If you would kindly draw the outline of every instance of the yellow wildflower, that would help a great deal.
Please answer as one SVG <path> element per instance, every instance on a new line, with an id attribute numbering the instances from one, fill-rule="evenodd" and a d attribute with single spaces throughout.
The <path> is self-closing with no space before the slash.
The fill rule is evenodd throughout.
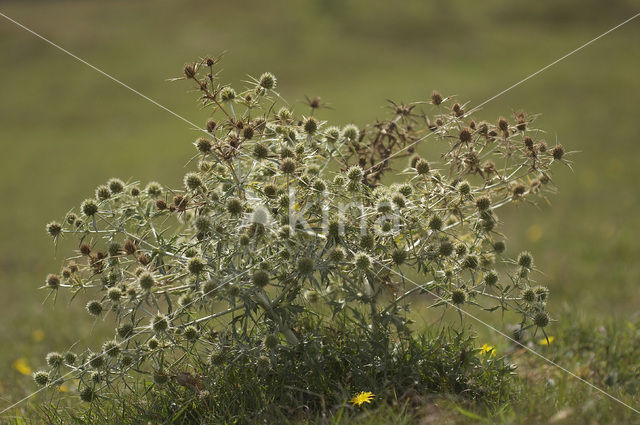
<path id="1" fill-rule="evenodd" d="M 495 348 L 492 346 L 485 343 L 481 346 L 481 350 L 482 354 L 485 354 L 490 353 L 490 357 L 491 355 L 492 357 L 496 355 Z"/>
<path id="2" fill-rule="evenodd" d="M 530 226 L 527 230 L 527 238 L 532 242 L 536 242 L 541 239 L 541 238 L 543 234 L 542 227 L 539 225 L 535 224 Z"/>
<path id="3" fill-rule="evenodd" d="M 555 339 L 555 337 L 553 336 L 549 336 L 546 338 L 541 339 L 538 341 L 539 345 L 550 345 Z"/>
<path id="4" fill-rule="evenodd" d="M 364 391 L 355 395 L 350 401 L 353 405 L 360 406 L 365 403 L 371 403 L 371 400 L 376 396 L 371 392 L 364 392 Z"/>
<path id="5" fill-rule="evenodd" d="M 32 340 L 37 343 L 40 342 L 42 342 L 44 340 L 45 334 L 43 330 L 41 329 L 37 329 L 32 332 Z"/>
<path id="6" fill-rule="evenodd" d="M 15 370 L 24 375 L 31 375 L 33 371 L 32 372 L 32 368 L 28 365 L 27 359 L 23 357 L 16 359 L 12 364 L 12 366 Z"/>

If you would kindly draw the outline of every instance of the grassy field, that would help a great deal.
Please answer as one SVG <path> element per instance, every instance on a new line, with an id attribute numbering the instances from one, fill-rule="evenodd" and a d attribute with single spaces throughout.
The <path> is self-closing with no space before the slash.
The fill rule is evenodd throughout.
<path id="1" fill-rule="evenodd" d="M 434 88 L 476 105 L 639 11 L 632 2 L 560 1 L 548 6 L 494 0 L 478 3 L 461 1 L 385 2 L 320 0 L 305 2 L 158 2 L 4 1 L 1 11 L 194 122 L 202 125 L 206 117 L 184 85 L 165 81 L 179 75 L 183 64 L 196 57 L 228 51 L 223 64 L 226 79 L 235 84 L 268 70 L 277 75 L 283 97 L 302 102 L 305 96 L 319 96 L 332 106 L 320 116 L 337 124 L 368 123 L 383 115 L 386 98 L 407 102 L 426 99 Z M 640 231 L 638 177 L 640 90 L 638 41 L 640 21 L 634 21 L 484 106 L 475 116 L 488 119 L 520 110 L 541 114 L 539 126 L 549 130 L 547 141 L 561 143 L 574 152 L 574 171 L 562 169 L 554 178 L 560 189 L 549 205 L 510 207 L 500 214 L 511 254 L 526 248 L 532 252 L 552 292 L 551 309 L 558 321 L 549 332 L 556 337 L 551 346 L 536 346 L 556 362 L 640 409 L 639 329 Z M 177 185 L 197 134 L 190 126 L 0 17 L 0 140 L 2 148 L 0 194 L 6 205 L 0 211 L 0 285 L 2 289 L 0 333 L 4 346 L 0 352 L 0 409 L 34 390 L 33 382 L 22 371 L 42 365 L 44 353 L 74 344 L 88 345 L 108 327 L 87 318 L 80 303 L 69 304 L 62 296 L 53 307 L 39 288 L 46 274 L 58 269 L 59 260 L 43 228 L 50 219 L 59 219 L 111 176 Z M 481 342 L 491 343 L 520 365 L 519 402 L 509 403 L 493 417 L 450 399 L 426 400 L 417 418 L 403 415 L 400 407 L 376 406 L 353 423 L 484 423 L 540 423 L 640 423 L 640 415 L 606 398 L 559 370 L 509 346 L 501 337 L 474 323 Z M 28 402 L 11 415 L 30 409 Z"/>

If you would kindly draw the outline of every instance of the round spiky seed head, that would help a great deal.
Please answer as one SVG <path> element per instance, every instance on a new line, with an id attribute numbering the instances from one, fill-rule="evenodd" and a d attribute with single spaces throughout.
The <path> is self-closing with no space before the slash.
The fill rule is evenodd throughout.
<path id="1" fill-rule="evenodd" d="M 392 202 L 399 208 L 404 208 L 406 205 L 406 201 L 405 196 L 399 193 L 397 193 L 392 196 Z"/>
<path id="2" fill-rule="evenodd" d="M 457 188 L 459 193 L 464 196 L 469 195 L 471 191 L 471 187 L 469 183 L 466 181 L 462 181 L 458 183 Z"/>
<path id="3" fill-rule="evenodd" d="M 191 273 L 195 275 L 197 275 L 203 272 L 205 268 L 206 264 L 202 258 L 198 257 L 194 257 L 190 259 L 189 260 L 187 264 L 187 270 Z"/>
<path id="4" fill-rule="evenodd" d="M 467 251 L 467 246 L 463 243 L 459 243 L 455 245 L 455 251 L 457 256 L 461 257 L 465 256 L 468 250 Z"/>
<path id="5" fill-rule="evenodd" d="M 169 328 L 169 320 L 167 316 L 162 315 L 158 315 L 153 318 L 151 322 L 151 326 L 154 331 L 159 333 L 167 331 Z"/>
<path id="6" fill-rule="evenodd" d="M 552 150 L 552 155 L 555 160 L 561 160 L 564 155 L 564 148 L 561 144 L 557 144 Z"/>
<path id="7" fill-rule="evenodd" d="M 445 240 L 440 244 L 439 249 L 438 251 L 441 256 L 447 257 L 451 255 L 453 253 L 454 249 L 454 245 L 449 241 Z"/>
<path id="8" fill-rule="evenodd" d="M 221 366 L 225 363 L 227 356 L 227 352 L 223 349 L 217 349 L 211 353 L 209 360 L 211 365 L 214 366 Z"/>
<path id="9" fill-rule="evenodd" d="M 534 143 L 533 139 L 529 136 L 525 136 L 523 140 L 524 145 L 530 150 L 534 148 Z"/>
<path id="10" fill-rule="evenodd" d="M 249 140 L 253 138 L 254 134 L 254 128 L 250 126 L 247 126 L 246 128 L 245 126 L 242 132 L 242 135 L 245 140 Z"/>
<path id="11" fill-rule="evenodd" d="M 162 188 L 159 183 L 155 182 L 149 182 L 145 188 L 145 192 L 150 196 L 156 198 L 162 195 Z"/>
<path id="12" fill-rule="evenodd" d="M 477 268 L 479 264 L 479 260 L 477 256 L 473 255 L 469 255 L 467 256 L 466 256 L 462 263 L 463 267 L 471 269 L 475 269 Z"/>
<path id="13" fill-rule="evenodd" d="M 221 99 L 225 102 L 230 102 L 234 100 L 236 96 L 236 93 L 234 89 L 230 87 L 225 87 L 221 89 L 220 94 Z"/>
<path id="14" fill-rule="evenodd" d="M 259 81 L 259 86 L 266 90 L 271 90 L 275 88 L 277 83 L 277 79 L 276 78 L 272 73 L 266 72 L 260 76 Z"/>
<path id="15" fill-rule="evenodd" d="M 242 246 L 247 246 L 250 244 L 251 240 L 251 238 L 246 234 L 244 234 L 240 236 L 239 240 L 239 244 Z"/>
<path id="16" fill-rule="evenodd" d="M 489 286 L 493 286 L 494 285 L 498 282 L 498 278 L 499 278 L 498 274 L 495 270 L 491 270 L 485 275 L 484 280 L 485 284 Z"/>
<path id="17" fill-rule="evenodd" d="M 353 142 L 357 141 L 359 135 L 359 131 L 358 127 L 352 124 L 348 124 L 350 125 L 347 125 L 343 128 L 342 133 L 344 139 L 349 142 Z"/>
<path id="18" fill-rule="evenodd" d="M 50 379 L 49 373 L 45 371 L 37 371 L 33 374 L 33 378 L 37 385 L 41 386 L 42 387 L 46 386 L 49 382 L 49 377 Z"/>
<path id="19" fill-rule="evenodd" d="M 151 337 L 147 342 L 147 346 L 150 350 L 154 350 L 158 348 L 159 344 L 160 344 L 158 339 L 154 336 L 155 337 Z"/>
<path id="20" fill-rule="evenodd" d="M 304 123 L 304 131 L 308 134 L 312 135 L 316 133 L 318 129 L 318 124 L 317 120 L 313 117 L 308 117 Z"/>
<path id="21" fill-rule="evenodd" d="M 126 254 L 131 255 L 132 255 L 136 252 L 137 248 L 136 243 L 130 240 L 126 240 L 123 245 L 123 248 Z"/>
<path id="22" fill-rule="evenodd" d="M 120 254 L 121 252 L 121 247 L 119 243 L 114 241 L 109 244 L 107 250 L 110 256 L 114 257 Z"/>
<path id="23" fill-rule="evenodd" d="M 550 318 L 549 314 L 545 311 L 539 311 L 534 315 L 533 322 L 537 327 L 543 328 L 547 326 L 548 326 L 549 322 L 550 322 Z"/>
<path id="24" fill-rule="evenodd" d="M 366 234 L 361 236 L 360 241 L 360 247 L 363 249 L 370 250 L 374 248 L 375 242 L 374 236 L 370 234 Z"/>
<path id="25" fill-rule="evenodd" d="M 201 288 L 202 295 L 206 297 L 213 297 L 219 285 L 217 281 L 211 279 L 204 282 L 204 283 Z"/>
<path id="26" fill-rule="evenodd" d="M 209 133 L 211 133 L 215 131 L 217 127 L 217 122 L 214 120 L 213 119 L 209 119 L 206 124 L 206 128 Z"/>
<path id="27" fill-rule="evenodd" d="M 64 362 L 69 365 L 73 365 L 76 363 L 77 359 L 77 355 L 74 353 L 70 351 L 64 354 Z"/>
<path id="28" fill-rule="evenodd" d="M 46 279 L 46 286 L 52 289 L 58 289 L 60 285 L 60 277 L 54 274 L 49 274 Z"/>
<path id="29" fill-rule="evenodd" d="M 315 269 L 315 262 L 313 258 L 307 257 L 303 257 L 298 260 L 297 265 L 297 269 L 300 274 L 305 275 L 309 275 L 313 273 Z"/>
<path id="30" fill-rule="evenodd" d="M 489 198 L 485 196 L 481 197 L 476 200 L 476 207 L 477 207 L 479 211 L 485 211 L 489 209 L 491 205 L 491 202 Z"/>
<path id="31" fill-rule="evenodd" d="M 534 290 L 537 300 L 540 302 L 545 302 L 547 299 L 549 294 L 549 290 L 547 287 L 539 285 L 532 289 Z"/>
<path id="32" fill-rule="evenodd" d="M 61 234 L 62 232 L 62 227 L 59 222 L 53 221 L 49 223 L 46 226 L 47 233 L 51 236 L 55 238 Z"/>
<path id="33" fill-rule="evenodd" d="M 359 182 L 363 180 L 364 174 L 363 169 L 357 166 L 353 166 L 348 169 L 347 173 L 347 177 L 350 181 L 355 182 Z"/>
<path id="34" fill-rule="evenodd" d="M 416 170 L 419 175 L 424 175 L 428 174 L 430 170 L 430 166 L 429 162 L 423 159 L 419 159 L 416 163 L 415 166 Z"/>
<path id="35" fill-rule="evenodd" d="M 443 220 L 438 215 L 434 215 L 429 219 L 428 226 L 429 228 L 433 230 L 438 231 L 442 229 L 443 225 Z"/>
<path id="36" fill-rule="evenodd" d="M 95 300 L 91 300 L 93 301 L 89 301 L 86 305 L 86 309 L 89 314 L 95 316 L 97 316 L 101 314 L 103 310 L 102 304 L 99 301 Z"/>
<path id="37" fill-rule="evenodd" d="M 340 247 L 336 247 L 330 251 L 328 257 L 330 261 L 334 263 L 338 263 L 343 261 L 345 257 L 345 250 Z"/>
<path id="38" fill-rule="evenodd" d="M 129 336 L 133 334 L 134 328 L 132 324 L 130 323 L 124 323 L 117 328 L 117 333 L 119 337 L 124 339 L 129 337 Z"/>
<path id="39" fill-rule="evenodd" d="M 162 199 L 158 199 L 155 204 L 157 209 L 160 211 L 165 210 L 168 208 L 167 202 L 166 201 Z"/>
<path id="40" fill-rule="evenodd" d="M 460 132 L 459 136 L 459 140 L 463 143 L 468 143 L 472 141 L 472 133 L 470 129 L 464 129 Z"/>
<path id="41" fill-rule="evenodd" d="M 69 225 L 73 225 L 77 220 L 78 219 L 77 215 L 73 213 L 69 213 L 65 218 L 65 220 Z"/>
<path id="42" fill-rule="evenodd" d="M 130 194 L 135 197 L 139 196 L 140 192 L 140 189 L 137 187 L 132 187 L 130 190 Z"/>
<path id="43" fill-rule="evenodd" d="M 126 369 L 133 365 L 134 364 L 134 360 L 132 356 L 128 355 L 122 355 L 120 359 L 120 366 L 125 369 Z"/>
<path id="44" fill-rule="evenodd" d="M 254 156 L 258 159 L 263 159 L 267 158 L 269 154 L 269 150 L 267 147 L 260 143 L 256 143 L 254 146 L 253 152 Z"/>
<path id="45" fill-rule="evenodd" d="M 328 128 L 325 131 L 325 137 L 327 142 L 334 143 L 338 141 L 340 137 L 340 129 L 337 127 L 333 126 Z"/>
<path id="46" fill-rule="evenodd" d="M 293 174 L 296 170 L 297 166 L 296 161 L 291 158 L 286 158 L 281 161 L 280 169 L 283 173 L 288 174 Z"/>
<path id="47" fill-rule="evenodd" d="M 196 69 L 194 65 L 192 64 L 186 64 L 183 69 L 184 74 L 187 79 L 191 79 L 195 77 L 196 71 Z"/>
<path id="48" fill-rule="evenodd" d="M 371 265 L 371 260 L 369 256 L 365 253 L 360 252 L 355 255 L 355 264 L 358 269 L 363 270 L 368 270 Z"/>
<path id="49" fill-rule="evenodd" d="M 400 265 L 404 263 L 406 261 L 407 255 L 406 251 L 405 251 L 401 249 L 395 249 L 392 253 L 392 260 L 395 264 Z"/>
<path id="50" fill-rule="evenodd" d="M 498 121 L 498 127 L 501 131 L 506 132 L 508 131 L 508 122 L 504 117 L 500 117 Z"/>
<path id="51" fill-rule="evenodd" d="M 346 181 L 343 175 L 336 175 L 333 180 L 333 184 L 336 186 L 341 187 L 345 185 Z"/>
<path id="52" fill-rule="evenodd" d="M 193 301 L 193 297 L 191 293 L 186 293 L 181 295 L 178 299 L 178 304 L 183 307 L 185 308 L 191 305 Z"/>
<path id="53" fill-rule="evenodd" d="M 90 356 L 89 360 L 89 364 L 92 368 L 96 369 L 100 368 L 105 365 L 104 364 L 104 358 L 101 354 L 95 353 Z"/>
<path id="54" fill-rule="evenodd" d="M 195 145 L 200 152 L 204 154 L 211 152 L 212 146 L 212 142 L 207 139 L 203 137 L 201 137 L 196 140 Z"/>
<path id="55" fill-rule="evenodd" d="M 317 191 L 318 192 L 323 192 L 326 190 L 327 186 L 325 181 L 321 179 L 315 179 L 313 183 L 313 189 Z"/>
<path id="56" fill-rule="evenodd" d="M 402 194 L 403 196 L 408 197 L 413 193 L 413 187 L 408 183 L 404 183 L 398 187 L 398 192 Z"/>
<path id="57" fill-rule="evenodd" d="M 90 387 L 84 387 L 81 391 L 80 389 L 79 395 L 80 399 L 85 402 L 91 402 L 95 399 L 95 394 L 94 390 Z"/>
<path id="58" fill-rule="evenodd" d="M 106 185 L 100 185 L 96 190 L 96 198 L 99 200 L 105 200 L 110 198 L 111 197 L 111 193 L 109 189 Z"/>
<path id="59" fill-rule="evenodd" d="M 113 358 L 117 357 L 120 353 L 121 351 L 120 346 L 116 341 L 110 340 L 112 341 L 107 341 L 103 344 L 102 349 L 105 355 L 109 357 Z"/>
<path id="60" fill-rule="evenodd" d="M 493 248 L 495 252 L 499 254 L 504 252 L 506 248 L 505 242 L 503 241 L 497 241 L 493 244 Z"/>
<path id="61" fill-rule="evenodd" d="M 518 265 L 524 268 L 531 269 L 533 264 L 533 259 L 530 253 L 525 251 L 525 252 L 520 253 L 517 260 Z"/>
<path id="62" fill-rule="evenodd" d="M 139 275 L 138 279 L 138 283 L 141 289 L 145 291 L 149 291 L 154 287 L 156 282 L 154 277 L 152 273 L 147 271 L 144 272 Z"/>
<path id="63" fill-rule="evenodd" d="M 198 328 L 192 325 L 190 325 L 186 327 L 185 326 L 183 334 L 186 340 L 192 342 L 194 342 L 199 338 L 200 334 Z"/>
<path id="64" fill-rule="evenodd" d="M 229 198 L 226 203 L 226 208 L 228 212 L 232 215 L 238 215 L 242 213 L 244 208 L 243 207 L 242 201 L 240 199 L 233 197 L 235 198 Z"/>
<path id="65" fill-rule="evenodd" d="M 258 270 L 254 272 L 252 276 L 252 280 L 253 284 L 260 288 L 263 288 L 269 284 L 270 277 L 268 272 L 264 270 Z"/>
<path id="66" fill-rule="evenodd" d="M 269 334 L 265 337 L 264 341 L 264 345 L 267 349 L 272 350 L 273 350 L 278 347 L 280 341 L 278 336 L 274 334 Z"/>
<path id="67" fill-rule="evenodd" d="M 51 352 L 46 355 L 46 361 L 49 366 L 53 368 L 57 368 L 63 365 L 64 361 L 64 358 L 60 353 L 56 352 Z"/>
<path id="68" fill-rule="evenodd" d="M 435 91 L 434 90 L 431 96 L 431 103 L 434 105 L 438 106 L 443 103 L 443 98 L 441 94 L 439 92 Z"/>
<path id="69" fill-rule="evenodd" d="M 124 191 L 125 184 L 121 179 L 115 178 L 111 178 L 107 183 L 109 189 L 112 194 L 116 194 L 120 193 Z"/>
<path id="70" fill-rule="evenodd" d="M 123 294 L 121 289 L 116 287 L 113 287 L 108 289 L 107 294 L 108 298 L 113 302 L 118 302 L 121 298 Z"/>
<path id="71" fill-rule="evenodd" d="M 81 203 L 81 209 L 84 215 L 88 217 L 93 217 L 98 211 L 98 206 L 94 200 L 92 199 L 87 199 Z"/>
<path id="72" fill-rule="evenodd" d="M 382 232 L 388 233 L 389 231 L 390 233 L 393 227 L 393 223 L 391 220 L 387 220 L 382 223 L 381 228 Z"/>
<path id="73" fill-rule="evenodd" d="M 534 303 L 536 299 L 536 295 L 533 289 L 529 288 L 525 288 L 522 293 L 522 300 L 528 303 Z"/>
<path id="74" fill-rule="evenodd" d="M 451 295 L 451 302 L 455 305 L 459 305 L 464 304 L 467 298 L 467 295 L 465 291 L 461 289 L 457 288 L 452 290 Z"/>
<path id="75" fill-rule="evenodd" d="M 212 226 L 210 221 L 207 217 L 203 216 L 199 216 L 195 219 L 194 223 L 194 227 L 199 233 L 206 234 L 210 232 Z"/>
<path id="76" fill-rule="evenodd" d="M 187 173 L 184 178 L 184 184 L 187 189 L 191 190 L 195 190 L 202 186 L 203 186 L 203 184 L 202 180 L 198 174 L 196 173 L 190 172 L 192 173 Z"/>

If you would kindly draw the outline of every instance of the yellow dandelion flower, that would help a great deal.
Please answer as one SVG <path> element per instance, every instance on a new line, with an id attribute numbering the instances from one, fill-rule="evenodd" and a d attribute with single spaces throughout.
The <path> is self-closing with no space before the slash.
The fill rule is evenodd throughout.
<path id="1" fill-rule="evenodd" d="M 550 345 L 555 339 L 555 337 L 553 336 L 548 336 L 548 338 L 544 338 L 539 340 L 538 343 L 540 345 Z"/>
<path id="2" fill-rule="evenodd" d="M 31 367 L 29 365 L 26 358 L 22 357 L 17 359 L 12 363 L 12 367 L 17 371 L 23 375 L 31 375 L 33 371 Z"/>
<path id="3" fill-rule="evenodd" d="M 45 337 L 45 334 L 43 330 L 41 329 L 37 329 L 32 332 L 32 340 L 37 343 L 43 341 Z"/>
<path id="4" fill-rule="evenodd" d="M 532 242 L 536 242 L 542 238 L 543 232 L 542 227 L 539 225 L 535 224 L 530 226 L 527 230 L 526 235 L 527 233 L 527 238 Z"/>
<path id="5" fill-rule="evenodd" d="M 363 391 L 355 395 L 350 401 L 353 405 L 360 406 L 365 403 L 371 403 L 371 400 L 376 396 L 371 392 L 366 391 L 368 392 Z"/>
<path id="6" fill-rule="evenodd" d="M 496 355 L 495 348 L 492 346 L 485 343 L 481 346 L 481 350 L 482 354 L 487 354 L 489 353 L 491 357 L 494 357 Z"/>

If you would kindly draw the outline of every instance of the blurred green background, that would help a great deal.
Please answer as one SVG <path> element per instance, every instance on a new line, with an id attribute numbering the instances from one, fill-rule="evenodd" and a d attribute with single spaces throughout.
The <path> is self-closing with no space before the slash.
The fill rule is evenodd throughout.
<path id="1" fill-rule="evenodd" d="M 434 88 L 476 105 L 636 13 L 640 8 L 634 1 L 567 0 L 532 2 L 489 0 L 480 2 L 446 0 L 387 2 L 367 0 L 259 1 L 135 1 L 1 1 L 1 11 L 197 124 L 203 124 L 208 114 L 200 109 L 186 83 L 165 81 L 181 74 L 182 64 L 205 55 L 228 51 L 223 62 L 223 78 L 239 87 L 243 80 L 269 70 L 279 78 L 279 93 L 302 110 L 304 95 L 320 97 L 334 109 L 321 111 L 320 117 L 339 125 L 368 123 L 385 115 L 385 99 L 409 102 L 427 99 Z M 0 398 L 12 401 L 34 388 L 12 365 L 17 359 L 33 369 L 41 365 L 46 351 L 63 350 L 80 338 L 80 346 L 90 343 L 92 327 L 99 336 L 102 327 L 88 319 L 81 303 L 70 304 L 61 296 L 54 308 L 39 287 L 48 272 L 56 272 L 69 247 L 59 247 L 57 255 L 43 227 L 51 219 L 61 220 L 69 209 L 93 194 L 94 187 L 114 176 L 178 185 L 197 133 L 188 125 L 0 17 L 0 160 L 1 178 L 0 239 Z M 638 318 L 640 263 L 640 205 L 638 183 L 640 176 L 640 77 L 640 18 L 486 105 L 475 117 L 489 120 L 521 110 L 542 114 L 536 125 L 548 131 L 545 139 L 574 151 L 574 172 L 561 166 L 554 177 L 560 193 L 551 197 L 552 205 L 510 207 L 501 212 L 510 255 L 529 248 L 552 291 L 551 311 L 567 308 L 594 317 Z"/>

